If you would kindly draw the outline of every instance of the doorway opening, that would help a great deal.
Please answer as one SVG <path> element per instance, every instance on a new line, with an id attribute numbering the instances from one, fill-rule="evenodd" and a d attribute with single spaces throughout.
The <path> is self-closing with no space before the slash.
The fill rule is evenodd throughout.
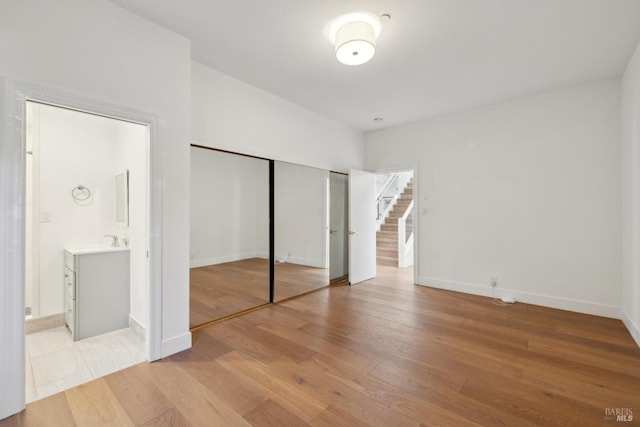
<path id="1" fill-rule="evenodd" d="M 150 133 L 147 125 L 30 100 L 26 104 L 25 151 L 25 289 L 26 401 L 31 402 L 143 361 L 147 359 L 146 326 L 149 315 L 149 272 L 148 257 L 150 229 Z"/>
<path id="2" fill-rule="evenodd" d="M 414 251 L 414 231 L 415 227 L 414 216 L 414 187 L 413 182 L 414 174 L 413 170 L 400 170 L 376 174 L 376 263 L 379 270 L 397 269 L 397 273 L 413 277 Z"/>
<path id="3" fill-rule="evenodd" d="M 348 240 L 348 175 L 332 171 L 330 173 L 329 221 L 329 244 L 328 248 L 330 261 L 329 265 L 330 275 L 330 280 L 332 284 L 341 284 L 348 283 L 349 265 Z"/>

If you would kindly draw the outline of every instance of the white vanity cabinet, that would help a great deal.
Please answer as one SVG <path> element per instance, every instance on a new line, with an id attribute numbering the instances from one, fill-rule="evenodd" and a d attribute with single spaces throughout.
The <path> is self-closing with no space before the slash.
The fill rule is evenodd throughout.
<path id="1" fill-rule="evenodd" d="M 130 310 L 130 253 L 129 248 L 65 248 L 64 256 L 65 304 L 65 321 L 71 332 L 74 341 L 128 327 Z"/>

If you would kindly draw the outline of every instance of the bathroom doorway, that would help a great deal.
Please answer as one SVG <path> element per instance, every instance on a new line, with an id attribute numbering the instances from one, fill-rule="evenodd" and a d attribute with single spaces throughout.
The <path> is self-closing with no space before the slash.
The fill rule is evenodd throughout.
<path id="1" fill-rule="evenodd" d="M 26 400 L 30 402 L 146 360 L 145 328 L 149 309 L 149 269 L 148 260 L 150 216 L 149 208 L 150 192 L 149 172 L 150 140 L 149 129 L 146 125 L 34 101 L 26 101 L 25 138 L 25 270 Z"/>

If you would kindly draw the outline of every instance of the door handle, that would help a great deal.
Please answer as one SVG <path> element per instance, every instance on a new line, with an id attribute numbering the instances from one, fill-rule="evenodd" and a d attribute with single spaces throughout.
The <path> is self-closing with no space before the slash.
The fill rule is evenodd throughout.
<path id="1" fill-rule="evenodd" d="M 354 235 L 358 233 L 356 232 L 351 230 L 347 233 L 350 235 Z"/>
<path id="2" fill-rule="evenodd" d="M 337 230 L 331 229 L 329 230 L 331 235 L 332 234 L 333 234 L 337 232 Z"/>

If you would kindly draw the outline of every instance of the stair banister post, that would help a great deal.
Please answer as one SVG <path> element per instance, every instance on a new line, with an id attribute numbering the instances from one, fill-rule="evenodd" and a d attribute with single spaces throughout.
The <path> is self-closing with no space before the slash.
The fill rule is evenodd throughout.
<path id="1" fill-rule="evenodd" d="M 398 218 L 398 240 L 397 238 L 398 244 L 398 266 L 402 266 L 404 263 L 405 241 L 405 237 L 406 223 L 405 216 Z"/>

